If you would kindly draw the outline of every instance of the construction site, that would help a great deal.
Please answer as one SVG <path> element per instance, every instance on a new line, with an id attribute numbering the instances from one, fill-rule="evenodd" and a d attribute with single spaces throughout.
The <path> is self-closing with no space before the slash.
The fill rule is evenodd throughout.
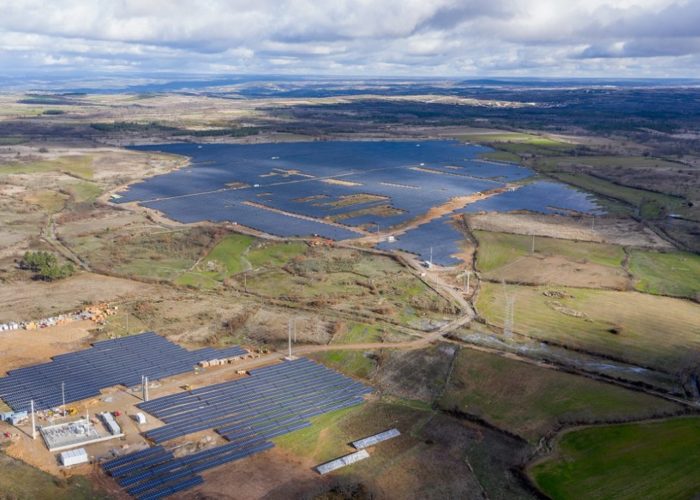
<path id="1" fill-rule="evenodd" d="M 0 415 L 15 430 L 4 432 L 5 438 L 21 442 L 28 452 L 37 455 L 61 468 L 100 466 L 102 474 L 127 494 L 140 499 L 162 498 L 204 483 L 200 473 L 266 451 L 275 445 L 270 439 L 312 426 L 310 418 L 340 409 L 361 405 L 373 391 L 371 387 L 327 368 L 306 358 L 293 356 L 291 327 L 287 356 L 249 351 L 236 345 L 221 349 L 205 348 L 189 351 L 151 331 L 93 343 L 90 348 L 55 356 L 50 362 L 11 370 L 0 381 L 0 397 L 9 410 Z M 183 441 L 193 437 L 200 443 L 195 452 L 182 453 Z M 332 468 L 348 465 L 355 460 L 341 458 Z M 328 463 L 318 467 L 319 475 L 330 471 Z M 362 448 L 363 459 L 369 455 Z"/>

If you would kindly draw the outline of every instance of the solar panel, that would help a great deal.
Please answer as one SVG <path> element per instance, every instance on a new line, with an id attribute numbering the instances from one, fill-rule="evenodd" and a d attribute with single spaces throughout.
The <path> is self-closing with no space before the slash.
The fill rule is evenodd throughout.
<path id="1" fill-rule="evenodd" d="M 51 362 L 10 370 L 6 377 L 0 378 L 0 397 L 16 411 L 27 410 L 30 405 L 30 400 L 34 400 L 36 410 L 42 410 L 57 406 L 63 403 L 62 384 L 66 387 L 63 392 L 68 403 L 99 395 L 101 389 L 117 385 L 133 386 L 140 384 L 143 375 L 155 380 L 189 371 L 201 360 L 242 355 L 248 352 L 238 346 L 232 346 L 222 349 L 208 348 L 196 351 L 189 351 L 152 332 L 97 342 L 89 349 L 55 356 Z"/>

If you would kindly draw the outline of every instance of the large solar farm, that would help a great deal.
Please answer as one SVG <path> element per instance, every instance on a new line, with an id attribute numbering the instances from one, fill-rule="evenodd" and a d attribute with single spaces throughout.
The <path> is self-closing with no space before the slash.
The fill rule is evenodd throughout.
<path id="1" fill-rule="evenodd" d="M 34 426 L 38 415 L 43 421 L 50 413 L 49 425 L 38 425 L 49 450 L 55 451 L 89 445 L 124 437 L 124 432 L 111 413 L 99 413 L 109 432 L 87 417 L 73 422 L 64 410 L 68 405 L 89 408 L 88 400 L 102 397 L 101 390 L 119 386 L 129 397 L 142 400 L 133 407 L 162 424 L 143 432 L 139 451 L 118 452 L 116 448 L 96 458 L 105 472 L 128 494 L 138 499 L 157 499 L 197 486 L 204 481 L 200 473 L 268 450 L 274 446 L 271 439 L 309 427 L 313 417 L 362 404 L 372 388 L 305 358 L 272 359 L 263 367 L 233 372 L 232 379 L 225 382 L 181 390 L 150 399 L 144 385 L 159 384 L 176 375 L 184 375 L 222 365 L 211 360 L 227 360 L 235 366 L 255 356 L 239 346 L 218 349 L 206 348 L 189 351 L 152 332 L 93 343 L 89 349 L 56 356 L 51 362 L 10 371 L 6 377 L 0 378 L 0 398 L 12 407 L 13 415 L 28 415 Z M 214 430 L 220 437 L 219 442 L 200 451 L 184 454 L 176 451 L 183 440 L 194 434 Z"/>
<path id="2" fill-rule="evenodd" d="M 143 151 L 159 151 L 186 156 L 192 160 L 188 167 L 135 184 L 114 198 L 119 203 L 136 202 L 145 207 L 157 210 L 180 222 L 230 222 L 276 236 L 298 237 L 315 235 L 335 240 L 351 240 L 374 234 L 378 235 L 383 250 L 398 249 L 429 259 L 430 247 L 435 246 L 431 260 L 438 265 L 455 265 L 454 254 L 459 252 L 458 242 L 462 237 L 454 218 L 467 211 L 492 210 L 532 210 L 547 213 L 601 213 L 601 209 L 590 195 L 560 183 L 534 180 L 532 170 L 515 164 L 490 161 L 477 158 L 488 148 L 451 141 L 408 142 L 404 141 L 332 141 L 324 142 L 245 145 L 179 144 L 138 147 Z M 381 236 L 391 234 L 397 236 L 389 242 Z M 440 212 L 423 219 L 436 208 Z"/>
<path id="3" fill-rule="evenodd" d="M 412 94 L 418 88 L 382 80 L 379 85 L 342 81 L 343 96 L 309 97 L 326 83 L 256 82 L 192 92 L 36 93 L 0 94 L 0 277 L 0 499 L 258 499 L 361 500 L 378 499 L 695 498 L 700 490 L 700 242 L 699 155 L 680 153 L 694 128 L 654 127 L 652 118 L 619 116 L 583 133 L 588 117 L 600 117 L 607 98 L 637 105 L 647 89 L 565 88 L 566 99 L 538 100 L 554 92 L 541 82 L 478 89 L 490 97 L 478 105 L 457 82 L 441 82 L 438 95 Z M 681 95 L 650 88 L 649 98 L 666 109 Z M 577 119 L 557 120 L 577 108 Z M 492 100 L 505 91 L 514 101 Z"/>

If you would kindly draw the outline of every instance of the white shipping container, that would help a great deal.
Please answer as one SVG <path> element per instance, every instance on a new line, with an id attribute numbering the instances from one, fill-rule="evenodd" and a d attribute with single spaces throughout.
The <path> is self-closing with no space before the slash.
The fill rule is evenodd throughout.
<path id="1" fill-rule="evenodd" d="M 65 451 L 60 454 L 60 460 L 62 465 L 66 467 L 74 466 L 79 464 L 88 463 L 89 459 L 86 450 L 83 448 L 79 448 L 73 450 Z"/>

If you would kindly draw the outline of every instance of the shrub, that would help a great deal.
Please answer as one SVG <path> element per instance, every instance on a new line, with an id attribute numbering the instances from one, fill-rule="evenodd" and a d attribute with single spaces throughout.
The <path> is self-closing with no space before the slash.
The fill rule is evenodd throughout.
<path id="1" fill-rule="evenodd" d="M 29 270 L 35 273 L 35 278 L 47 281 L 52 281 L 65 278 L 71 276 L 75 271 L 73 264 L 69 262 L 64 264 L 59 264 L 58 260 L 54 254 L 44 251 L 38 251 L 34 252 L 28 251 L 24 255 L 19 264 L 20 268 Z"/>

